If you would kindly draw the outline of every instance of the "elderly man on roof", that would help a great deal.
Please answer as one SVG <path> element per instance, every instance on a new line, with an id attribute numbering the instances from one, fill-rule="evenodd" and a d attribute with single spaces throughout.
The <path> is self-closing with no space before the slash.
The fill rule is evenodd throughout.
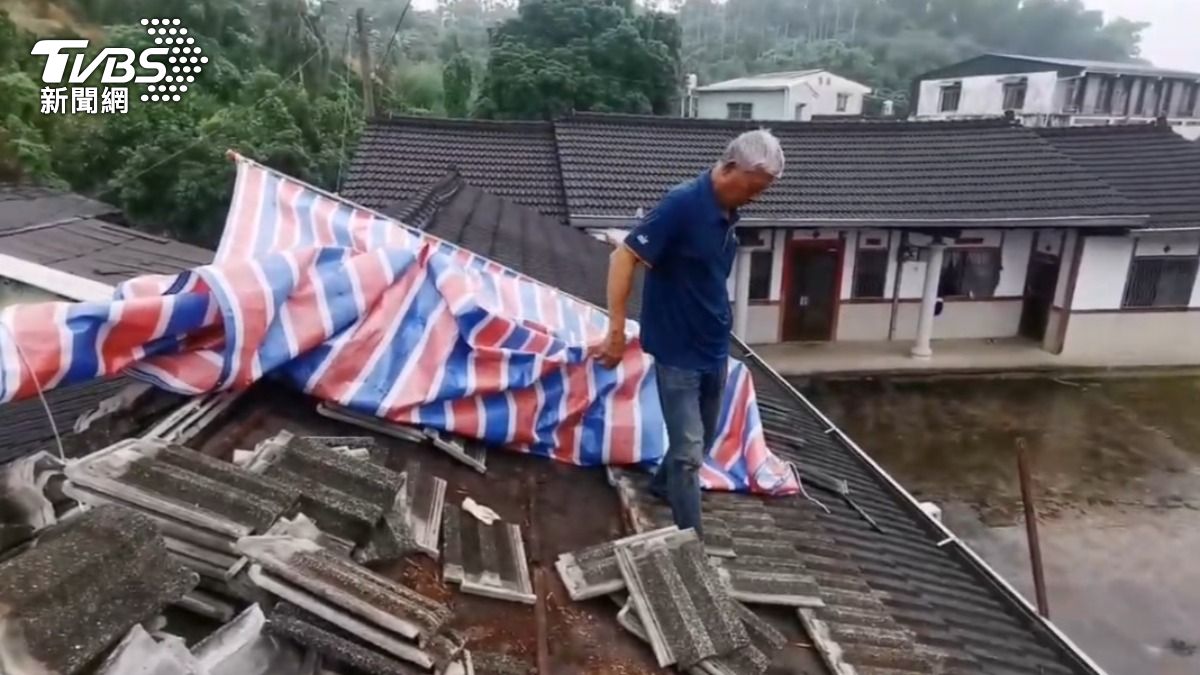
<path id="1" fill-rule="evenodd" d="M 682 529 L 691 528 L 702 535 L 699 469 L 716 434 L 725 383 L 732 318 L 726 286 L 738 245 L 733 229 L 739 218 L 737 209 L 753 200 L 781 175 L 785 160 L 778 140 L 766 130 L 744 132 L 730 143 L 717 164 L 691 180 L 671 189 L 651 212 L 635 227 L 611 256 L 607 291 L 611 328 L 598 356 L 605 365 L 616 366 L 625 350 L 625 318 L 636 265 L 646 266 L 641 317 L 642 347 L 655 358 L 656 379 L 669 441 L 666 457 L 652 480 L 651 492 L 670 503 L 675 523 Z"/>

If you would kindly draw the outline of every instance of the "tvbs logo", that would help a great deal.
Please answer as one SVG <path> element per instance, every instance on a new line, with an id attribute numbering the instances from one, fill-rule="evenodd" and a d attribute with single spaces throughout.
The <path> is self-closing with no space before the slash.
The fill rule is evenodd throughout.
<path id="1" fill-rule="evenodd" d="M 201 48 L 177 18 L 153 18 L 140 20 L 156 46 L 137 51 L 123 47 L 106 47 L 90 60 L 84 51 L 90 45 L 87 39 L 42 40 L 33 45 L 32 55 L 46 57 L 41 79 L 46 86 L 41 91 L 42 112 L 46 114 L 69 113 L 124 113 L 128 111 L 129 84 L 146 86 L 139 99 L 144 102 L 161 102 L 180 101 L 208 61 Z M 84 86 L 97 74 L 102 87 Z"/>

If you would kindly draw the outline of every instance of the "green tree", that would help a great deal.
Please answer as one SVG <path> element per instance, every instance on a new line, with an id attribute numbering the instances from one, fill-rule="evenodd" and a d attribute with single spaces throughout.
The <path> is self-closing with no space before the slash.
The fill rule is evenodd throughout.
<path id="1" fill-rule="evenodd" d="M 628 0 L 525 0 L 519 7 L 518 16 L 501 23 L 492 33 L 491 47 L 476 112 L 483 117 L 522 118 L 549 118 L 574 110 L 585 110 L 667 114 L 672 111 L 679 80 L 679 34 L 674 18 L 652 12 L 638 17 Z"/>
<path id="2" fill-rule="evenodd" d="M 458 52 L 446 64 L 443 70 L 443 86 L 446 110 L 448 115 L 454 117 L 465 117 L 468 113 L 472 93 L 473 79 L 473 65 L 469 56 L 462 52 Z"/>
<path id="3" fill-rule="evenodd" d="M 682 58 L 685 72 L 697 74 L 702 83 L 768 71 L 820 66 L 875 87 L 877 94 L 897 100 L 901 105 L 915 75 L 987 51 L 1121 61 L 1136 59 L 1143 24 L 1115 18 L 1106 22 L 1100 12 L 1087 9 L 1081 0 L 726 0 L 682 0 L 679 10 L 682 39 Z"/>

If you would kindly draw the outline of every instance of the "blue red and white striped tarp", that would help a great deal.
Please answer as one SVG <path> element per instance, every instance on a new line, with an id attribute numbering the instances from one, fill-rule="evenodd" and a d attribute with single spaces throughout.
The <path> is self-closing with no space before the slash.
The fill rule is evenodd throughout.
<path id="1" fill-rule="evenodd" d="M 239 156 L 235 191 L 215 263 L 172 277 L 140 277 L 120 285 L 112 302 L 17 304 L 0 313 L 0 359 L 4 368 L 0 401 L 16 400 L 62 384 L 124 372 L 185 395 L 245 388 L 269 374 L 319 398 L 397 422 L 427 426 L 579 465 L 656 463 L 664 453 L 666 440 L 650 357 L 637 346 L 637 324 L 630 323 L 631 346 L 620 366 L 608 370 L 587 355 L 606 333 L 606 315 L 597 308 L 468 251 L 326 194 Z M 798 490 L 791 470 L 766 447 L 749 372 L 732 359 L 719 436 L 701 471 L 706 488 L 780 494 Z"/>

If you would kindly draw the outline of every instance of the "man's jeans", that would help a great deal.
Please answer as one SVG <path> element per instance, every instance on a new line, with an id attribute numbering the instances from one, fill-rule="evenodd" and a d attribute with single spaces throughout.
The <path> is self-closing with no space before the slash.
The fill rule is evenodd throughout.
<path id="1" fill-rule="evenodd" d="M 669 447 L 665 457 L 651 483 L 651 492 L 669 501 L 675 523 L 681 529 L 692 528 L 702 536 L 701 513 L 701 499 L 698 473 L 705 455 L 715 436 L 723 398 L 726 371 L 723 366 L 712 372 L 685 370 L 656 363 L 655 368 L 659 396 L 669 439 Z"/>

